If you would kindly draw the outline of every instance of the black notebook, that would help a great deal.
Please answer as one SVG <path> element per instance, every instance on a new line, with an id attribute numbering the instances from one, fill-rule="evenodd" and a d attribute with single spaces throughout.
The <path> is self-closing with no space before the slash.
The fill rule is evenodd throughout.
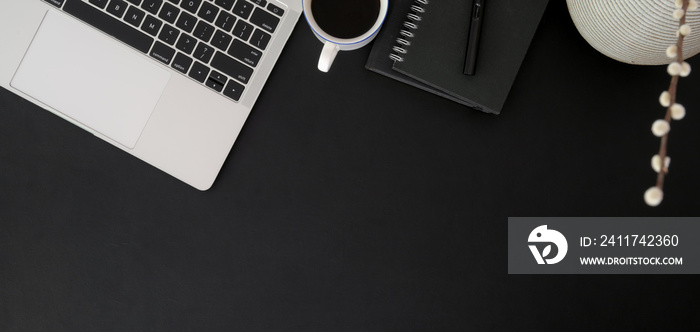
<path id="1" fill-rule="evenodd" d="M 549 0 L 487 0 L 485 4 L 479 51 L 475 75 L 469 76 L 463 74 L 472 5 L 472 0 L 391 0 L 390 10 L 384 26 L 376 38 L 366 65 L 368 69 L 485 112 L 499 114 L 502 108 Z"/>

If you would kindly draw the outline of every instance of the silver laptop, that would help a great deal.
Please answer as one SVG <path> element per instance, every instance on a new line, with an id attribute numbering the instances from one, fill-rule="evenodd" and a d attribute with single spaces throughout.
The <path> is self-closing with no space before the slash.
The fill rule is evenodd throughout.
<path id="1" fill-rule="evenodd" d="M 1 0 L 0 9 L 0 85 L 194 187 L 203 191 L 211 187 L 301 13 L 301 0 Z"/>

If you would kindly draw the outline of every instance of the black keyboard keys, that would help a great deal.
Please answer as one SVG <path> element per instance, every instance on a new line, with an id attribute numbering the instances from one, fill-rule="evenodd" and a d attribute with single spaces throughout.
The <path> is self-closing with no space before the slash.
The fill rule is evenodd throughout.
<path id="1" fill-rule="evenodd" d="M 253 3 L 259 6 L 264 7 L 267 5 L 267 1 L 265 0 L 249 0 Z"/>
<path id="2" fill-rule="evenodd" d="M 257 47 L 262 50 L 265 50 L 272 36 L 258 29 L 256 29 L 251 38 L 250 43 L 251 44 Z"/>
<path id="3" fill-rule="evenodd" d="M 220 52 L 216 52 L 211 62 L 212 67 L 222 72 L 232 78 L 236 79 L 242 83 L 247 84 L 251 77 L 253 73 L 253 69 L 230 57 Z"/>
<path id="4" fill-rule="evenodd" d="M 219 30 L 217 30 L 214 34 L 211 43 L 213 46 L 223 51 L 226 51 L 231 42 L 233 38 L 230 34 L 225 33 Z"/>
<path id="5" fill-rule="evenodd" d="M 215 3 L 221 7 L 227 10 L 231 10 L 233 6 L 234 0 L 215 0 Z"/>
<path id="6" fill-rule="evenodd" d="M 212 79 L 222 84 L 223 86 L 227 81 L 227 77 L 223 74 L 219 72 L 215 71 L 211 71 L 210 75 L 209 75 L 211 80 Z"/>
<path id="7" fill-rule="evenodd" d="M 200 83 L 204 83 L 208 76 L 209 72 L 209 68 L 205 65 L 199 62 L 194 62 L 189 74 L 190 77 L 200 82 Z"/>
<path id="8" fill-rule="evenodd" d="M 125 43 L 144 53 L 148 52 L 154 39 L 133 28 L 127 24 L 114 18 L 90 5 L 80 0 L 65 0 L 64 11 L 108 34 Z"/>
<path id="9" fill-rule="evenodd" d="M 266 11 L 259 8 L 256 9 L 251 18 L 250 17 L 250 22 L 254 24 L 267 32 L 272 33 L 275 31 L 280 19 Z"/>
<path id="10" fill-rule="evenodd" d="M 226 32 L 230 32 L 233 26 L 236 21 L 236 17 L 225 12 L 221 12 L 221 13 L 214 24 Z"/>
<path id="11" fill-rule="evenodd" d="M 102 9 L 104 9 L 106 6 L 108 2 L 108 0 L 90 0 L 89 2 L 94 5 Z"/>
<path id="12" fill-rule="evenodd" d="M 210 77 L 205 83 L 208 87 L 218 92 L 220 92 L 223 90 L 224 86 L 225 83 L 221 83 L 214 79 Z"/>
<path id="13" fill-rule="evenodd" d="M 196 14 L 200 4 L 201 4 L 202 0 L 183 0 L 180 6 L 184 9 L 192 13 L 192 14 Z"/>
<path id="14" fill-rule="evenodd" d="M 238 102 L 243 92 L 245 87 L 237 82 L 233 80 L 229 80 L 228 84 L 226 86 L 223 91 L 223 94 L 228 97 Z"/>
<path id="15" fill-rule="evenodd" d="M 169 23 L 174 24 L 180 11 L 178 8 L 173 5 L 169 3 L 165 3 L 158 16 L 160 18 Z"/>
<path id="16" fill-rule="evenodd" d="M 62 0 L 44 0 L 44 1 L 49 3 L 55 6 L 60 8 L 62 6 L 64 1 Z"/>
<path id="17" fill-rule="evenodd" d="M 245 19 L 249 19 L 248 18 L 253 9 L 254 5 L 244 0 L 238 0 L 235 5 L 233 9 L 233 13 Z"/>
<path id="18" fill-rule="evenodd" d="M 211 23 L 213 23 L 219 12 L 219 11 L 218 7 L 208 2 L 204 2 L 201 7 L 201 8 L 198 13 L 198 16 L 203 19 Z"/>
<path id="19" fill-rule="evenodd" d="M 142 4 L 141 5 L 142 8 L 148 12 L 156 16 L 162 4 L 162 0 L 144 0 Z"/>
<path id="20" fill-rule="evenodd" d="M 210 25 L 203 21 L 200 21 L 194 31 L 194 36 L 205 42 L 208 42 L 214 32 L 214 27 Z"/>
<path id="21" fill-rule="evenodd" d="M 201 43 L 199 43 L 193 54 L 194 58 L 202 62 L 207 63 L 210 61 L 213 54 L 214 50 L 211 46 Z"/>
<path id="22" fill-rule="evenodd" d="M 170 45 L 174 45 L 180 33 L 179 32 L 176 28 L 167 24 L 165 24 L 158 37 L 160 40 Z"/>
<path id="23" fill-rule="evenodd" d="M 145 12 L 137 8 L 138 7 L 131 6 L 126 13 L 126 15 L 124 19 L 129 23 L 138 28 L 141 24 L 144 18 L 145 14 Z"/>
<path id="24" fill-rule="evenodd" d="M 108 12 L 120 18 L 123 16 L 126 11 L 128 5 L 125 1 L 121 0 L 111 0 L 108 5 L 107 8 L 107 12 Z"/>
<path id="25" fill-rule="evenodd" d="M 153 36 L 156 36 L 161 27 L 163 23 L 155 17 L 148 15 L 145 20 L 141 28 L 143 31 Z"/>
<path id="26" fill-rule="evenodd" d="M 75 16 L 137 49 L 162 63 L 235 101 L 239 101 L 254 72 L 254 68 L 258 66 L 284 11 L 266 0 L 61 0 L 44 0 Z"/>
<path id="27" fill-rule="evenodd" d="M 253 30 L 253 26 L 241 20 L 236 24 L 236 25 L 233 30 L 232 34 L 237 37 L 243 40 L 248 40 Z"/>
<path id="28" fill-rule="evenodd" d="M 156 42 L 151 51 L 150 56 L 162 62 L 167 65 L 171 62 L 175 54 L 175 50 L 160 42 Z"/>
<path id="29" fill-rule="evenodd" d="M 188 12 L 183 12 L 180 16 L 177 22 L 176 26 L 181 29 L 185 30 L 186 32 L 191 33 L 193 30 L 197 21 L 197 18 L 192 15 L 187 13 Z"/>
<path id="30" fill-rule="evenodd" d="M 197 42 L 195 38 L 185 34 L 183 34 L 179 39 L 176 45 L 176 48 L 184 53 L 188 54 L 192 53 L 197 43 Z"/>
<path id="31" fill-rule="evenodd" d="M 228 54 L 241 61 L 253 67 L 256 67 L 262 55 L 262 52 L 252 47 L 237 39 L 232 43 L 232 44 L 228 52 Z"/>
<path id="32" fill-rule="evenodd" d="M 283 9 L 279 7 L 274 5 L 275 4 L 270 3 L 267 7 L 268 10 L 274 14 L 278 16 L 282 16 L 284 14 L 284 10 Z"/>
<path id="33" fill-rule="evenodd" d="M 184 74 L 187 74 L 190 68 L 193 61 L 190 57 L 186 56 L 181 53 L 178 53 L 175 57 L 173 61 L 171 66 Z"/>

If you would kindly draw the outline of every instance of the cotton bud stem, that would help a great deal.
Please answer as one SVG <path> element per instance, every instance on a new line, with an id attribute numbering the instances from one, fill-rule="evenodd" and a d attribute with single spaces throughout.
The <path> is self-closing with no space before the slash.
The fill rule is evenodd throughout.
<path id="1" fill-rule="evenodd" d="M 656 170 L 658 167 L 657 182 L 655 186 L 648 189 L 644 195 L 645 202 L 650 206 L 656 206 L 660 204 L 663 199 L 664 194 L 663 190 L 665 177 L 670 160 L 667 156 L 667 149 L 670 126 L 671 119 L 677 120 L 682 119 L 685 115 L 685 108 L 676 102 L 676 96 L 678 81 L 680 77 L 687 77 L 690 73 L 690 65 L 684 62 L 683 51 L 683 46 L 684 38 L 693 31 L 690 26 L 686 24 L 686 14 L 688 10 L 696 10 L 698 6 L 697 0 L 677 0 L 675 4 L 677 8 L 673 13 L 673 17 L 679 21 L 676 44 L 669 47 L 666 51 L 666 55 L 670 58 L 675 58 L 675 60 L 667 69 L 668 73 L 672 76 L 669 89 L 663 92 L 659 98 L 660 104 L 666 108 L 666 114 L 663 120 L 657 120 L 652 127 L 653 133 L 661 138 L 661 142 L 658 155 L 655 156 L 652 161 L 652 167 Z"/>

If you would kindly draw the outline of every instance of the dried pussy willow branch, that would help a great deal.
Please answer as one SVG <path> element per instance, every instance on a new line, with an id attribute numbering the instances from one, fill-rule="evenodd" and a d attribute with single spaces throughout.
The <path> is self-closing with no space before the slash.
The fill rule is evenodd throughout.
<path id="1" fill-rule="evenodd" d="M 655 121 L 652 126 L 652 131 L 654 135 L 661 138 L 661 143 L 659 153 L 653 157 L 651 163 L 652 167 L 657 173 L 657 181 L 656 185 L 650 188 L 645 192 L 644 197 L 646 203 L 651 206 L 656 206 L 660 204 L 663 199 L 663 188 L 665 176 L 668 172 L 668 168 L 670 164 L 670 159 L 667 155 L 668 136 L 670 129 L 670 124 L 671 120 L 681 120 L 685 115 L 685 108 L 680 104 L 676 102 L 677 89 L 679 78 L 688 76 L 691 70 L 689 64 L 683 60 L 683 43 L 684 39 L 691 31 L 690 25 L 686 23 L 686 12 L 698 9 L 698 3 L 694 0 L 676 0 L 675 5 L 677 9 L 673 12 L 673 18 L 679 21 L 679 28 L 677 32 L 677 43 L 668 47 L 666 53 L 669 58 L 676 60 L 668 65 L 667 70 L 672 79 L 668 90 L 662 93 L 659 100 L 661 105 L 666 108 L 666 114 L 664 118 Z"/>

